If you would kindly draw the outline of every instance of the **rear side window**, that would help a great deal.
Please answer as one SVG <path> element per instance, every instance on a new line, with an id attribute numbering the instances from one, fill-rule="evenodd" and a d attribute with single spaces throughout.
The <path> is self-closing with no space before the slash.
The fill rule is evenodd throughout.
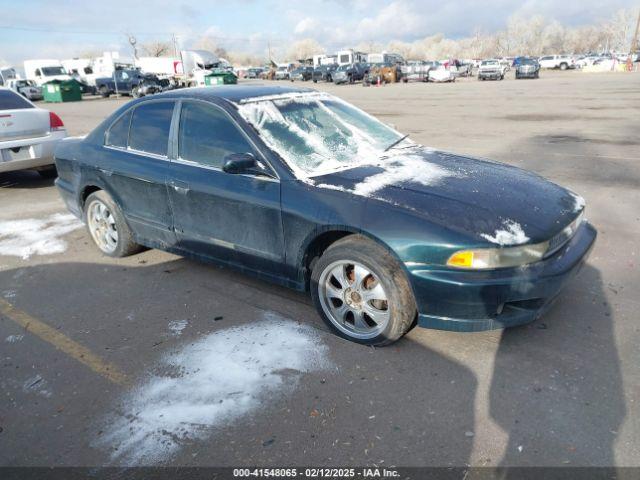
<path id="1" fill-rule="evenodd" d="M 20 95 L 10 90 L 0 90 L 0 110 L 6 110 L 21 109 L 34 108 L 34 106 Z"/>
<path id="2" fill-rule="evenodd" d="M 166 156 L 168 147 L 169 133 L 174 104 L 173 102 L 148 102 L 140 105 L 134 109 L 129 132 L 129 147 L 136 150 L 159 155 Z"/>
<path id="3" fill-rule="evenodd" d="M 122 116 L 111 126 L 107 132 L 105 140 L 105 145 L 126 148 L 128 140 L 129 130 L 132 114 L 132 110 L 130 110 Z"/>
<path id="4" fill-rule="evenodd" d="M 222 167 L 226 156 L 235 153 L 251 153 L 252 149 L 248 141 L 238 128 L 224 112 L 213 106 L 198 102 L 184 102 L 181 111 L 179 141 L 179 157 L 183 159 L 193 161 L 203 165 L 218 167 Z"/>

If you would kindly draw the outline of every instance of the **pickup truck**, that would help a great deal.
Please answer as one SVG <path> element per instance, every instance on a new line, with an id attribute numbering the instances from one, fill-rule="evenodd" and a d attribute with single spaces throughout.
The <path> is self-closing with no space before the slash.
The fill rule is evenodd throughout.
<path id="1" fill-rule="evenodd" d="M 538 61 L 541 68 L 548 69 L 556 69 L 565 70 L 576 67 L 575 60 L 572 56 L 566 55 L 550 55 L 541 57 Z"/>
<path id="2" fill-rule="evenodd" d="M 362 63 L 353 63 L 339 66 L 333 74 L 333 81 L 335 84 L 348 83 L 352 83 L 356 81 L 363 80 L 365 76 L 369 73 L 369 65 Z"/>
<path id="3" fill-rule="evenodd" d="M 503 80 L 506 72 L 506 66 L 497 59 L 488 59 L 482 61 L 479 67 L 478 74 L 478 80 L 494 79 L 495 80 Z"/>
<path id="4" fill-rule="evenodd" d="M 10 89 L 20 94 L 26 98 L 30 100 L 41 100 L 43 97 L 42 91 L 42 87 L 37 86 L 34 81 L 30 80 L 20 79 L 9 79 L 6 86 Z"/>
<path id="5" fill-rule="evenodd" d="M 116 70 L 113 76 L 109 77 L 96 78 L 96 87 L 99 94 L 105 98 L 114 93 L 129 95 L 135 98 L 146 95 L 148 95 L 162 91 L 162 88 L 154 75 L 144 74 L 137 70 Z"/>

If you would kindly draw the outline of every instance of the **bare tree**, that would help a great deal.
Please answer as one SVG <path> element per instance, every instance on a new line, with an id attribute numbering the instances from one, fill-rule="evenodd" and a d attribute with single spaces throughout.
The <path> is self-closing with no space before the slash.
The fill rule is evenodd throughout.
<path id="1" fill-rule="evenodd" d="M 156 57 L 160 57 L 169 56 L 172 51 L 172 46 L 170 42 L 162 41 L 151 41 L 141 45 L 141 49 L 146 56 Z"/>
<path id="2" fill-rule="evenodd" d="M 288 51 L 287 57 L 293 61 L 298 60 L 302 60 L 310 58 L 316 54 L 320 54 L 324 53 L 325 49 L 314 39 L 309 38 L 294 42 L 291 46 Z"/>

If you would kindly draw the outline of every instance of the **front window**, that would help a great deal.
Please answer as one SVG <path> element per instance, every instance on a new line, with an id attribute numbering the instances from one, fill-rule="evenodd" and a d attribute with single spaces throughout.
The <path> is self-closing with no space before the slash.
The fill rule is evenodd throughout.
<path id="1" fill-rule="evenodd" d="M 192 161 L 204 165 L 222 168 L 227 155 L 238 153 L 252 153 L 253 149 L 245 137 L 222 110 L 210 105 L 198 102 L 185 102 L 182 107 L 180 117 L 178 145 L 179 157 L 184 160 Z"/>
<path id="2" fill-rule="evenodd" d="M 42 72 L 44 76 L 48 76 L 65 75 L 66 73 L 65 69 L 63 67 L 59 66 L 55 66 L 53 67 L 44 67 L 42 68 Z"/>
<path id="3" fill-rule="evenodd" d="M 255 127 L 269 147 L 279 154 L 297 174 L 308 177 L 359 164 L 378 160 L 386 149 L 402 139 L 402 135 L 371 116 L 345 102 L 326 94 L 304 94 L 302 95 L 265 101 L 249 102 L 240 105 L 239 111 L 244 118 Z"/>

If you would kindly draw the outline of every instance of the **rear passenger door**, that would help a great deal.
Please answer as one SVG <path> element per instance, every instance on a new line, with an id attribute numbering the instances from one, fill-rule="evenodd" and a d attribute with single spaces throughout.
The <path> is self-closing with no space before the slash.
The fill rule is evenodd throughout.
<path id="1" fill-rule="evenodd" d="M 235 153 L 251 153 L 259 160 L 264 160 L 245 134 L 226 111 L 211 103 L 192 100 L 183 100 L 180 108 L 177 137 L 177 158 L 171 160 L 168 184 L 174 218 L 174 224 L 179 244 L 183 249 L 251 269 L 269 275 L 279 275 L 284 256 L 284 245 L 280 206 L 280 182 L 275 178 L 266 176 L 233 174 L 225 173 L 222 169 L 226 156 Z"/>
<path id="2" fill-rule="evenodd" d="M 104 181 L 109 187 L 123 211 L 129 225 L 135 233 L 149 244 L 161 247 L 172 246 L 175 242 L 175 235 L 172 231 L 172 220 L 166 183 L 166 178 L 169 164 L 168 154 L 171 123 L 175 102 L 166 100 L 150 100 L 141 103 L 126 112 L 110 126 L 105 135 L 105 153 L 100 169 Z"/>

